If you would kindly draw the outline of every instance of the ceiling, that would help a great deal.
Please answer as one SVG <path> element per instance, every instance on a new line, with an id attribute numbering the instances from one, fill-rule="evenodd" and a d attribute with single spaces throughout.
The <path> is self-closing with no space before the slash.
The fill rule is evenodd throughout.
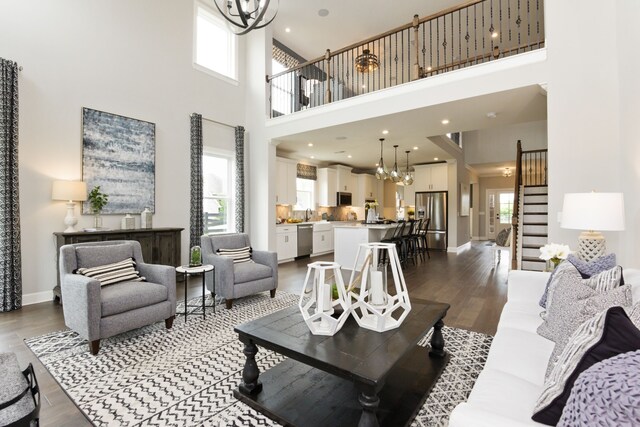
<path id="1" fill-rule="evenodd" d="M 398 163 L 403 169 L 406 162 L 405 150 L 410 150 L 410 164 L 434 162 L 434 156 L 441 160 L 451 159 L 451 156 L 428 140 L 429 136 L 441 135 L 451 132 L 476 130 L 542 120 L 546 120 L 546 99 L 537 85 L 467 99 L 409 111 L 286 136 L 278 139 L 277 151 L 279 155 L 320 164 L 340 163 L 364 170 L 373 169 L 380 158 L 380 147 L 379 138 L 386 138 L 384 145 L 384 160 L 387 167 L 393 166 L 394 144 L 398 144 Z M 496 118 L 487 117 L 488 112 L 495 112 Z M 444 118 L 450 121 L 447 126 L 440 123 Z M 383 129 L 390 132 L 386 135 L 382 134 Z"/>
<path id="2" fill-rule="evenodd" d="M 399 1 L 379 0 L 280 0 L 278 14 L 272 25 L 273 37 L 306 59 L 310 60 L 324 55 L 326 49 L 336 50 L 411 22 L 415 14 L 424 17 L 462 3 L 462 0 L 405 0 Z M 322 18 L 318 12 L 323 8 L 330 13 Z M 291 32 L 285 32 L 288 27 Z"/>

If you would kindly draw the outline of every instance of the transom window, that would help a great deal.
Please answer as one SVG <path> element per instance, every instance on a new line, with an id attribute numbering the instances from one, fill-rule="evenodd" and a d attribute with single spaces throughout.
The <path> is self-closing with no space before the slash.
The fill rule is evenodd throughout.
<path id="1" fill-rule="evenodd" d="M 195 36 L 194 61 L 196 68 L 206 72 L 211 72 L 231 79 L 237 82 L 237 36 L 230 31 L 225 22 L 214 14 L 215 12 L 207 6 L 200 2 L 196 2 Z"/>

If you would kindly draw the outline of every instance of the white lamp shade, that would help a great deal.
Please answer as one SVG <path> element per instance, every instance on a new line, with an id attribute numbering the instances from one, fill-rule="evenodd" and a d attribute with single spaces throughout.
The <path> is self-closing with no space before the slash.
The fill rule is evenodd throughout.
<path id="1" fill-rule="evenodd" d="M 596 231 L 620 231 L 625 229 L 624 197 L 622 193 L 600 193 L 593 192 L 589 193 L 565 193 L 562 214 L 561 227 L 567 229 L 587 230 Z"/>
<path id="2" fill-rule="evenodd" d="M 54 181 L 52 188 L 52 200 L 79 201 L 83 201 L 87 200 L 87 187 L 85 182 L 79 181 Z"/>

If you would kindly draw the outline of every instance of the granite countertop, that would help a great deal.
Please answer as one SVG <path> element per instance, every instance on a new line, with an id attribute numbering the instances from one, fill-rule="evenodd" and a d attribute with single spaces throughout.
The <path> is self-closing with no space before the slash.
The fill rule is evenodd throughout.
<path id="1" fill-rule="evenodd" d="M 350 224 L 344 223 L 340 224 L 335 224 L 333 228 L 354 228 L 377 229 L 385 230 L 397 227 L 397 224 L 372 224 L 352 223 Z"/>
<path id="2" fill-rule="evenodd" d="M 334 224 L 334 226 L 338 226 L 339 224 L 348 225 L 348 224 L 355 225 L 360 224 L 360 221 L 329 221 L 324 220 L 320 221 L 312 221 L 296 223 L 288 223 L 276 224 L 277 227 L 293 226 L 309 224 L 314 224 L 327 223 Z"/>

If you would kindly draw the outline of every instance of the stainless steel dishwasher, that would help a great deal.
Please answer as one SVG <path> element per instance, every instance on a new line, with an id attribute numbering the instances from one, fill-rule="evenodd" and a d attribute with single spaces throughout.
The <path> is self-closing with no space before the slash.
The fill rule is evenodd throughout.
<path id="1" fill-rule="evenodd" d="M 313 248 L 313 224 L 302 224 L 297 226 L 297 257 L 307 256 L 311 255 Z"/>

